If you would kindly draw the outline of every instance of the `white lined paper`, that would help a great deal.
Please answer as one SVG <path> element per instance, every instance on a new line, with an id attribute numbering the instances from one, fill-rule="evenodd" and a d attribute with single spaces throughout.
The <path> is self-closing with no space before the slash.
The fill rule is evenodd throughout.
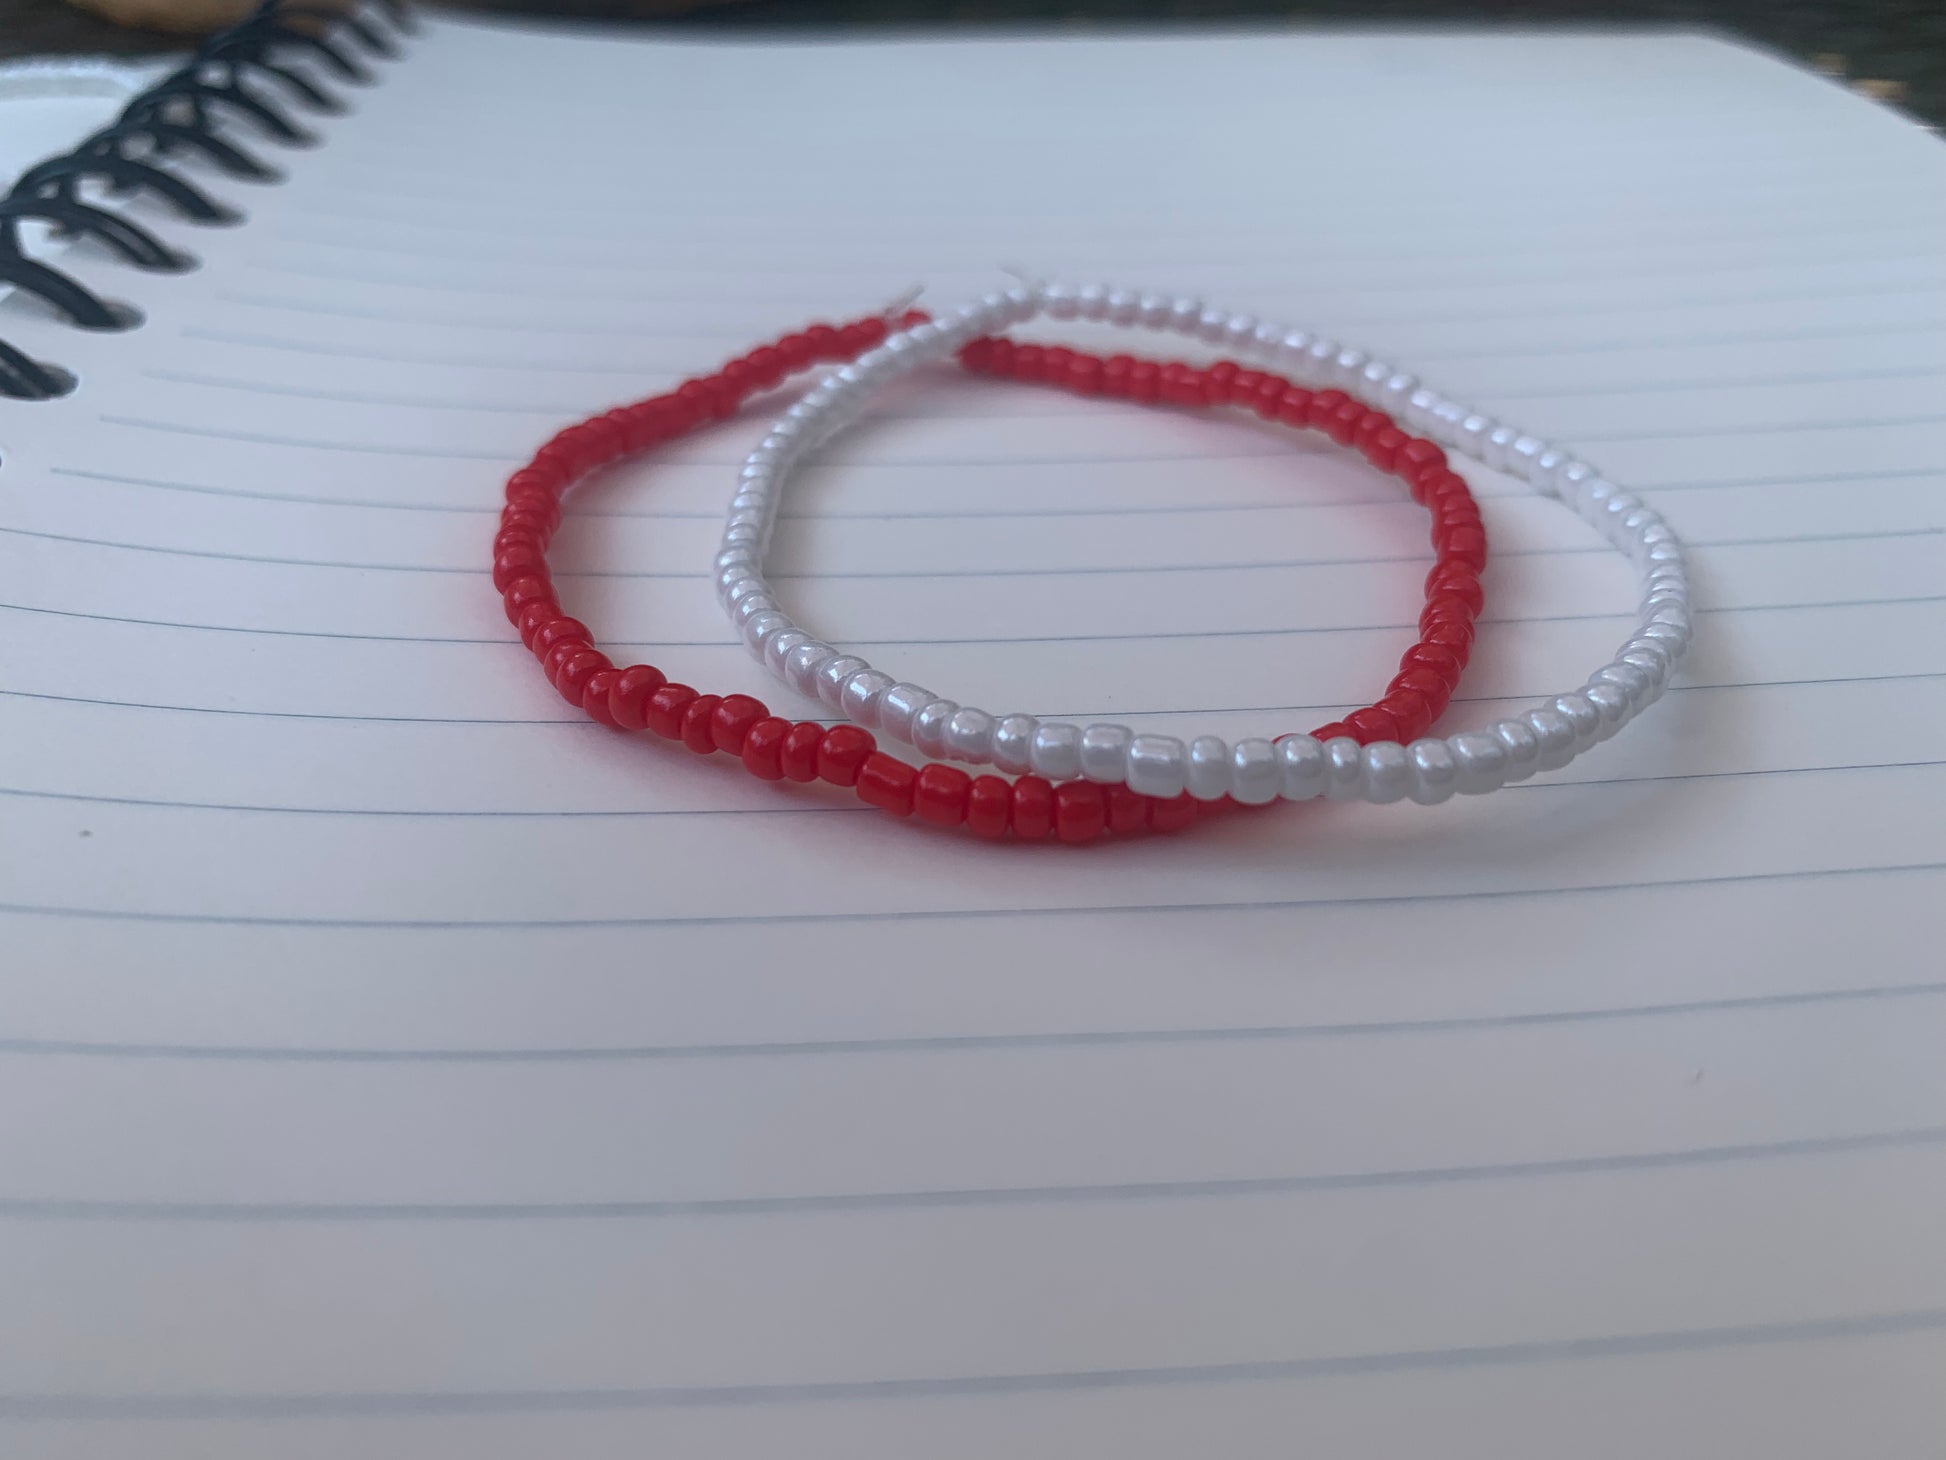
<path id="1" fill-rule="evenodd" d="M 1946 338 L 1936 143 L 1856 101 L 1716 43 L 1679 38 L 1333 37 L 792 47 L 643 44 L 440 22 L 279 189 L 237 190 L 246 228 L 184 235 L 205 268 L 164 281 L 75 266 L 150 314 L 134 334 L 78 338 L 6 309 L 5 335 L 78 370 L 77 394 L 0 420 L 0 937 L 10 952 L 0 1042 L 0 1257 L 8 1299 L 0 1405 L 11 1454 L 516 1454 L 627 1448 L 696 1455 L 1089 1453 L 1830 1454 L 1833 1434 L 1891 1456 L 1937 1449 L 1930 1381 L 1946 1334 L 1939 931 Z M 1183 288 L 1339 330 L 1588 453 L 1656 503 L 1694 546 L 1702 633 L 1682 684 L 1624 737 L 1560 776 L 1439 811 L 1318 805 L 1095 855 L 985 848 L 888 826 L 839 797 L 776 789 L 579 721 L 532 674 L 478 569 L 498 479 L 556 422 L 657 387 L 815 315 L 857 314 L 920 278 L 948 301 L 1008 260 Z M 1278 432 L 944 378 L 906 393 L 805 477 L 779 534 L 778 574 L 807 620 L 992 703 L 1242 735 L 1309 726 L 1368 696 L 1374 666 L 1411 638 L 1424 532 L 1377 476 Z M 697 572 L 752 418 L 703 435 L 586 492 L 556 552 L 572 608 L 634 654 L 785 704 L 730 640 Z M 1481 723 L 1596 663 L 1627 624 L 1629 572 L 1559 509 L 1476 472 L 1496 549 L 1488 627 L 1449 723 Z M 1356 167 L 1330 149 L 1278 150 L 1351 102 L 1367 109 Z M 1491 169 L 1561 188 L 1558 207 L 1496 214 Z M 1430 114 L 1481 174 L 1459 177 L 1413 141 Z M 675 150 L 641 148 L 644 117 L 707 119 Z M 495 205 L 546 180 L 564 200 L 546 217 Z M 1167 139 L 1199 168 L 1136 166 Z"/>

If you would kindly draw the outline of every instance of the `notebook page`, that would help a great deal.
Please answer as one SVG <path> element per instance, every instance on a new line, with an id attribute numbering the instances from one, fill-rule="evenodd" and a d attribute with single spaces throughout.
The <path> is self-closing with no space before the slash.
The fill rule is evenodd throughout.
<path id="1" fill-rule="evenodd" d="M 4 336 L 80 375 L 74 395 L 0 416 L 5 1043 L 0 1045 L 0 1422 L 19 1456 L 671 1455 L 1933 1455 L 1946 1313 L 1939 888 L 1946 319 L 1938 142 L 1827 85 L 1707 38 L 1343 35 L 732 46 L 437 22 L 276 189 L 229 187 L 250 223 L 178 235 L 204 267 L 157 280 L 76 258 L 75 271 L 147 311 L 139 331 L 81 337 L 3 303 Z M 603 730 L 567 710 L 532 671 L 481 572 L 501 479 L 558 424 L 661 387 L 814 317 L 851 317 L 920 283 L 941 303 L 993 286 L 1000 264 L 1177 289 L 1337 332 L 1592 458 L 1663 510 L 1692 547 L 1702 614 L 1695 656 L 1656 710 L 1564 773 L 1434 810 L 1315 804 L 1092 851 L 973 845 Z M 1412 633 L 1425 552 L 1418 510 L 1344 456 L 1249 422 L 1116 407 L 941 373 L 900 390 L 796 484 L 775 561 L 801 618 L 896 672 L 988 705 L 1240 735 L 1310 727 L 1363 700 Z M 568 603 L 624 653 L 811 718 L 733 643 L 701 571 L 756 413 L 591 484 L 554 551 Z M 1578 681 L 1633 617 L 1631 571 L 1562 509 L 1469 466 L 1493 535 L 1489 620 L 1448 725 L 1475 725 Z"/>

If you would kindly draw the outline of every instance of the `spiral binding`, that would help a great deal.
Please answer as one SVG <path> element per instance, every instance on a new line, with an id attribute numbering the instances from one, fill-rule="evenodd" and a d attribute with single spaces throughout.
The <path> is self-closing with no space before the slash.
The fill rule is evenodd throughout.
<path id="1" fill-rule="evenodd" d="M 203 42 L 187 62 L 130 100 L 113 123 L 89 136 L 71 151 L 28 168 L 0 201 L 0 281 L 44 301 L 77 327 L 95 330 L 127 329 L 137 320 L 72 277 L 25 253 L 20 224 L 40 221 L 64 236 L 92 238 L 136 269 L 180 273 L 194 261 L 136 222 L 81 198 L 83 184 L 102 183 L 112 195 L 150 194 L 183 220 L 202 225 L 232 224 L 243 216 L 160 164 L 194 153 L 228 176 L 251 182 L 276 182 L 282 174 L 219 130 L 233 116 L 278 145 L 311 146 L 318 139 L 292 119 L 285 107 L 332 115 L 347 109 L 340 97 L 286 60 L 300 55 L 340 82 L 358 86 L 374 80 L 365 58 L 390 59 L 399 54 L 394 34 L 410 34 L 416 26 L 402 0 L 371 0 L 368 9 L 262 0 L 245 20 Z M 37 360 L 0 338 L 0 397 L 39 401 L 67 394 L 74 378 L 59 366 Z M 253 78 L 270 83 L 270 89 L 250 85 Z"/>

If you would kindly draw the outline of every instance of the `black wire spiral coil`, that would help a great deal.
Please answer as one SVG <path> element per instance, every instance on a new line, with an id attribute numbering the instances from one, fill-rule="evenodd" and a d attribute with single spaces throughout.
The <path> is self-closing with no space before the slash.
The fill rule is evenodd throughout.
<path id="1" fill-rule="evenodd" d="M 414 25 L 402 0 L 373 0 L 369 12 L 321 4 L 262 0 L 245 20 L 205 41 L 185 63 L 130 100 L 114 121 L 69 151 L 25 170 L 0 201 L 0 282 L 38 298 L 79 329 L 112 330 L 130 327 L 130 314 L 57 269 L 26 254 L 20 225 L 30 221 L 49 224 L 59 236 L 92 239 L 138 270 L 177 273 L 194 265 L 192 259 L 130 219 L 82 198 L 84 184 L 99 184 L 114 196 L 148 193 L 178 217 L 199 225 L 233 224 L 243 216 L 162 165 L 172 159 L 197 155 L 231 178 L 258 183 L 276 182 L 282 175 L 219 130 L 233 117 L 276 144 L 303 148 L 318 139 L 292 119 L 287 106 L 329 115 L 347 109 L 338 96 L 288 61 L 301 56 L 338 81 L 359 86 L 375 79 L 365 59 L 397 56 L 395 34 L 410 33 Z M 41 401 L 68 393 L 74 377 L 0 339 L 0 397 Z"/>

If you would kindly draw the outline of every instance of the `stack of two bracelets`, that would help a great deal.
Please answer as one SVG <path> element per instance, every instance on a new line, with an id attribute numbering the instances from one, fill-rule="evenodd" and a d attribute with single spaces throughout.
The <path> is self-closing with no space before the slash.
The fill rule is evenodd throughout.
<path id="1" fill-rule="evenodd" d="M 935 320 L 917 312 L 804 328 L 665 393 L 589 418 L 558 433 L 508 480 L 492 570 L 508 616 L 560 695 L 606 726 L 672 739 L 701 755 L 724 755 L 764 781 L 832 784 L 895 816 L 992 838 L 1073 843 L 1183 828 L 1211 810 L 1317 798 L 1429 804 L 1485 793 L 1566 764 L 1657 700 L 1690 643 L 1691 619 L 1682 548 L 1661 516 L 1572 454 L 1456 402 L 1396 367 L 1329 339 L 1188 299 L 1089 285 L 1043 284 L 998 291 Z M 1228 742 L 1212 734 L 1181 740 L 1110 723 L 1075 724 L 1018 713 L 997 715 L 891 676 L 796 625 L 762 573 L 778 501 L 798 463 L 862 413 L 875 393 L 902 374 L 951 356 L 967 370 L 1077 393 L 1189 409 L 1230 407 L 1325 436 L 1397 478 L 1430 516 L 1432 557 L 1418 639 L 1372 704 L 1309 732 Z M 615 665 L 559 602 L 545 557 L 569 488 L 602 464 L 653 449 L 737 412 L 745 400 L 817 365 L 832 366 L 771 427 L 742 468 L 711 575 L 741 639 L 777 678 L 846 718 L 840 725 L 779 717 L 753 696 L 712 694 L 670 680 L 651 664 Z M 1476 502 L 1447 452 L 1466 456 L 1570 507 L 1637 567 L 1644 587 L 1637 622 L 1614 656 L 1573 689 L 1474 732 L 1431 734 L 1469 661 L 1488 545 Z M 1000 333 L 1040 315 L 1175 333 L 1213 347 L 1223 358 L 1201 366 L 1015 342 Z M 879 749 L 875 731 L 927 757 L 920 766 Z"/>

